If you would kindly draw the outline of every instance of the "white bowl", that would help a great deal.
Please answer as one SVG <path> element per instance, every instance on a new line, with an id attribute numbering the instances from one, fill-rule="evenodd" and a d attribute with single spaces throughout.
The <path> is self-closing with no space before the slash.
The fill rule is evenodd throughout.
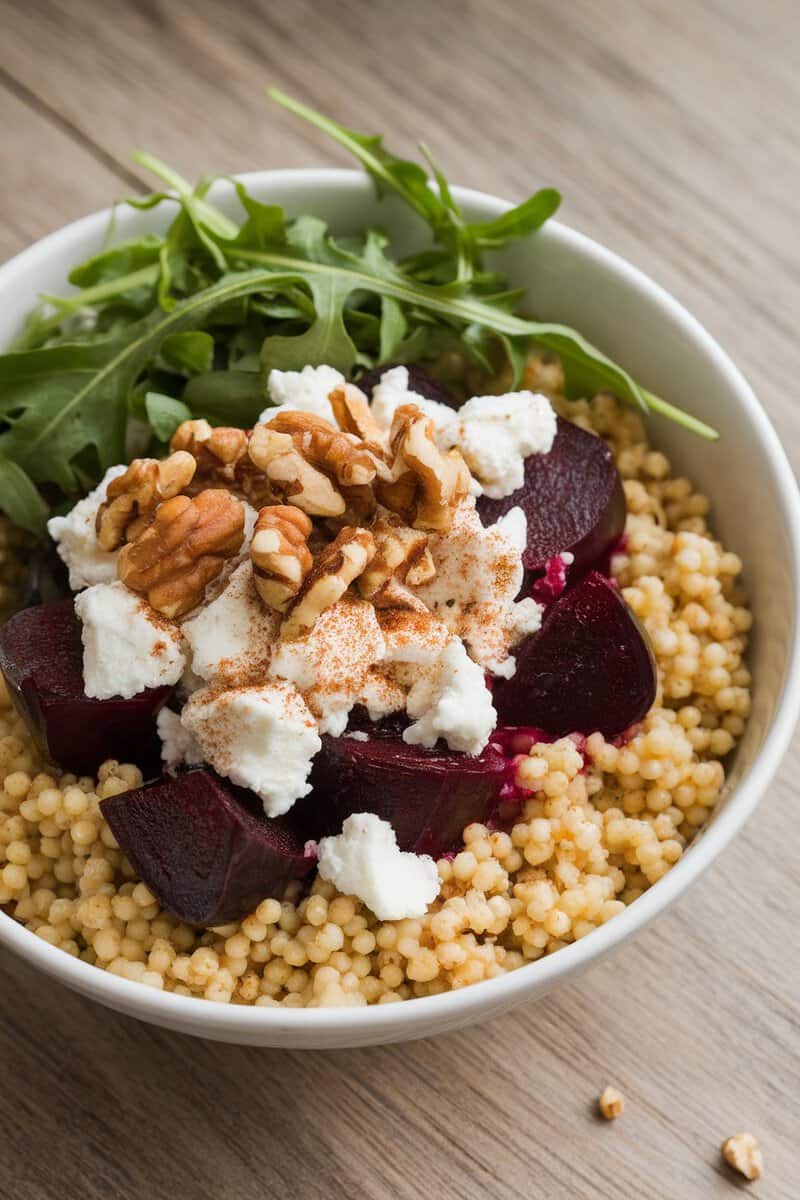
<path id="1" fill-rule="evenodd" d="M 631 265 L 586 237 L 552 221 L 542 232 L 497 257 L 515 285 L 529 287 L 528 306 L 544 318 L 571 324 L 630 370 L 644 386 L 713 424 L 721 433 L 721 441 L 709 445 L 663 420 L 652 420 L 653 441 L 714 500 L 714 524 L 727 545 L 742 556 L 756 622 L 752 647 L 753 711 L 718 812 L 676 866 L 623 913 L 579 942 L 508 975 L 439 996 L 366 1009 L 288 1010 L 221 1005 L 159 992 L 104 972 L 62 953 L 0 912 L 0 941 L 50 977 L 111 1008 L 178 1031 L 243 1044 L 305 1048 L 361 1046 L 429 1036 L 497 1015 L 517 1004 L 540 997 L 611 952 L 677 900 L 719 854 L 752 813 L 773 776 L 790 739 L 800 707 L 797 622 L 798 568 L 800 561 L 800 503 L 796 483 L 774 430 L 743 376 L 709 334 L 676 300 Z M 425 231 L 396 201 L 377 202 L 371 185 L 360 172 L 310 169 L 254 173 L 243 178 L 257 199 L 282 203 L 290 213 L 312 212 L 328 219 L 336 232 L 355 232 L 369 223 L 385 227 L 411 246 Z M 40 292 L 63 293 L 68 269 L 101 248 L 109 213 L 88 216 L 37 243 L 0 269 L 0 346 L 7 344 Z M 166 227 L 167 210 L 144 213 L 131 210 L 118 213 L 116 238 Z M 455 188 L 455 196 L 470 218 L 493 217 L 509 207 L 503 200 L 473 191 Z M 237 206 L 229 184 L 219 184 L 213 199 L 235 214 Z"/>

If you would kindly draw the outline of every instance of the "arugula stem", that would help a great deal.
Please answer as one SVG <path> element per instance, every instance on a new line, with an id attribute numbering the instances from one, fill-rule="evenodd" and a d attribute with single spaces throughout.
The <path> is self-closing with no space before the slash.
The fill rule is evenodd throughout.
<path id="1" fill-rule="evenodd" d="M 55 298 L 43 297 L 44 301 L 56 304 L 58 309 L 52 316 L 44 318 L 22 332 L 9 348 L 9 352 L 25 351 L 31 348 L 50 332 L 60 327 L 67 317 L 88 307 L 105 302 L 136 288 L 157 284 L 161 266 L 156 263 L 115 279 L 83 289 L 64 298 Z"/>

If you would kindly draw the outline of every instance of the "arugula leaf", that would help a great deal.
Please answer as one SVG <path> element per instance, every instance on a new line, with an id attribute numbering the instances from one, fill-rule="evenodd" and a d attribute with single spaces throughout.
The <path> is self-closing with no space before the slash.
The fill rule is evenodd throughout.
<path id="1" fill-rule="evenodd" d="M 0 458 L 0 509 L 7 514 L 15 524 L 35 534 L 43 534 L 48 513 L 48 507 L 27 474 L 14 462 L 6 458 Z"/>
<path id="2" fill-rule="evenodd" d="M 361 134 L 328 118 L 277 89 L 272 88 L 267 90 L 270 98 L 323 131 L 356 156 L 376 183 L 379 192 L 385 188 L 394 191 L 430 225 L 434 238 L 456 254 L 458 265 L 455 278 L 467 279 L 480 264 L 479 247 L 496 248 L 511 239 L 526 236 L 540 227 L 559 207 L 562 198 L 557 190 L 550 188 L 543 189 L 496 219 L 484 222 L 465 223 L 444 175 L 436 164 L 428 148 L 423 143 L 420 148 L 430 167 L 438 188 L 438 197 L 432 190 L 426 173 L 419 164 L 398 158 L 386 149 L 381 136 Z"/>
<path id="3" fill-rule="evenodd" d="M 262 411 L 268 404 L 263 377 L 259 372 L 239 370 L 219 370 L 189 379 L 182 396 L 182 401 L 190 409 L 193 416 L 205 418 L 213 425 L 231 425 L 247 428 L 253 425 Z"/>
<path id="4" fill-rule="evenodd" d="M 147 391 L 144 401 L 145 412 L 149 423 L 156 437 L 162 442 L 169 442 L 178 426 L 184 421 L 192 417 L 192 413 L 186 404 L 167 395 Z"/>
<path id="5" fill-rule="evenodd" d="M 147 234 L 135 240 L 129 240 L 107 248 L 72 269 L 68 277 L 70 283 L 80 288 L 87 288 L 138 273 L 141 269 L 158 263 L 160 252 L 164 242 L 163 238 L 154 234 Z"/>
<path id="6" fill-rule="evenodd" d="M 167 365 L 187 374 L 199 374 L 209 371 L 213 362 L 214 348 L 214 339 L 209 333 L 202 331 L 186 331 L 168 335 L 161 344 L 160 356 Z"/>
<path id="7" fill-rule="evenodd" d="M 226 275 L 219 282 L 165 312 L 155 309 L 149 316 L 108 339 L 86 345 L 70 344 L 0 356 L 0 415 L 10 427 L 0 435 L 0 454 L 14 461 L 36 482 L 53 482 L 68 492 L 82 485 L 72 460 L 91 446 L 95 451 L 101 471 L 121 460 L 124 450 L 128 394 L 142 369 L 155 358 L 168 335 L 202 324 L 217 305 L 262 289 L 266 281 L 263 270 Z"/>

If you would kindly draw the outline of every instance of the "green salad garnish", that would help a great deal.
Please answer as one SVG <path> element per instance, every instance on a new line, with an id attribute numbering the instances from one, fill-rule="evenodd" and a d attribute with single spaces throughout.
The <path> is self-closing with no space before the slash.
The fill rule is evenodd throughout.
<path id="1" fill-rule="evenodd" d="M 73 269 L 68 280 L 77 290 L 65 297 L 44 296 L 12 349 L 0 357 L 0 506 L 19 526 L 40 533 L 48 514 L 65 507 L 100 478 L 107 467 L 141 452 L 159 453 L 180 421 L 194 415 L 216 424 L 251 425 L 267 403 L 265 379 L 270 368 L 299 369 L 308 364 L 330 364 L 346 374 L 384 362 L 429 359 L 456 347 L 490 371 L 501 349 L 516 381 L 532 343 L 560 354 L 571 395 L 606 389 L 646 411 L 657 411 L 703 437 L 717 437 L 708 426 L 643 389 L 620 367 L 567 326 L 532 320 L 516 311 L 523 295 L 484 265 L 484 253 L 534 233 L 559 207 L 559 193 L 545 188 L 491 222 L 465 221 L 440 170 L 423 147 L 426 166 L 394 157 L 379 137 L 354 132 L 274 90 L 271 98 L 325 131 L 357 157 L 382 193 L 393 192 L 427 223 L 433 240 L 411 255 L 396 257 L 386 234 L 372 228 L 355 237 L 333 237 L 324 221 L 310 214 L 288 219 L 282 207 L 256 201 L 239 181 L 232 181 L 241 207 L 241 220 L 233 221 L 207 200 L 214 177 L 190 184 L 150 154 L 134 156 L 169 189 L 118 203 L 146 209 L 166 204 L 177 212 L 164 237 L 152 234 L 114 245 L 113 216 L 105 250 Z"/>

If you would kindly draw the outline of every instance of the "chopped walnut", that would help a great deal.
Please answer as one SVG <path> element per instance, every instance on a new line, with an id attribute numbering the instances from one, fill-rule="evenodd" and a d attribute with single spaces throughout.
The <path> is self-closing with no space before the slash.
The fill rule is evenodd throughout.
<path id="1" fill-rule="evenodd" d="M 111 481 L 108 487 L 105 500 L 98 510 L 95 527 L 98 544 L 104 551 L 113 551 L 142 532 L 160 503 L 178 495 L 188 487 L 194 477 L 196 466 L 194 458 L 186 452 L 177 451 L 162 461 L 151 459 L 134 459 L 124 474 Z"/>
<path id="2" fill-rule="evenodd" d="M 458 450 L 443 452 L 437 447 L 434 423 L 414 404 L 400 406 L 395 413 L 390 434 L 391 468 L 380 467 L 376 490 L 379 501 L 414 528 L 446 532 L 451 527 L 456 506 L 470 493 L 470 472 Z"/>
<path id="3" fill-rule="evenodd" d="M 171 451 L 184 451 L 192 455 L 197 465 L 195 483 L 232 485 L 237 482 L 237 469 L 247 455 L 248 431 L 233 427 L 212 427 L 207 420 L 188 420 L 178 425 L 171 442 Z"/>
<path id="4" fill-rule="evenodd" d="M 317 557 L 285 619 L 281 631 L 282 638 L 289 640 L 301 637 L 312 628 L 318 616 L 342 597 L 351 583 L 361 575 L 375 553 L 375 543 L 371 533 L 365 529 L 347 526 L 338 535 Z"/>
<path id="5" fill-rule="evenodd" d="M 326 474 L 311 465 L 297 448 L 290 434 L 277 431 L 266 425 L 257 425 L 252 433 L 249 446 L 249 455 L 252 462 L 264 475 L 270 500 L 291 503 L 311 516 L 338 517 L 345 512 L 345 501 L 340 491 L 336 489 Z"/>
<path id="6" fill-rule="evenodd" d="M 191 611 L 203 598 L 206 586 L 221 573 L 227 561 L 240 551 L 244 536 L 245 511 L 242 503 L 223 489 L 208 489 L 195 498 L 177 496 L 159 505 L 152 522 L 138 537 L 123 548 L 119 561 L 119 577 L 127 587 L 146 596 L 150 605 L 164 616 L 174 619 Z"/>
<path id="7" fill-rule="evenodd" d="M 399 584 L 407 582 L 413 585 L 430 581 L 435 574 L 435 567 L 427 547 L 428 535 L 404 525 L 396 518 L 380 517 L 371 528 L 376 548 L 375 555 L 359 579 L 358 587 L 362 596 L 373 601 L 376 606 L 386 606 L 388 584 L 393 581 Z M 398 589 L 389 589 L 392 595 L 398 596 Z"/>
<path id="8" fill-rule="evenodd" d="M 388 445 L 388 432 L 375 418 L 365 396 L 355 385 L 347 383 L 332 390 L 329 396 L 329 401 L 337 423 L 342 431 L 355 436 L 374 454 L 381 458 L 385 456 Z"/>
<path id="9" fill-rule="evenodd" d="M 607 1120 L 612 1120 L 620 1116 L 624 1111 L 625 1104 L 624 1097 L 620 1091 L 612 1086 L 606 1086 L 599 1098 L 598 1104 L 601 1115 Z"/>
<path id="10" fill-rule="evenodd" d="M 296 506 L 272 506 L 263 508 L 258 516 L 250 549 L 256 587 L 264 603 L 278 612 L 285 612 L 298 593 L 313 564 L 313 558 L 307 544 L 313 528 L 311 519 Z"/>
<path id="11" fill-rule="evenodd" d="M 374 458 L 358 439 L 337 429 L 326 420 L 311 413 L 290 410 L 285 412 L 280 412 L 268 422 L 267 428 L 291 436 L 297 449 L 309 463 L 323 471 L 342 487 L 357 487 L 371 484 L 376 475 L 376 464 Z"/>
<path id="12" fill-rule="evenodd" d="M 746 1132 L 734 1135 L 726 1139 L 721 1146 L 721 1153 L 727 1163 L 749 1181 L 757 1180 L 763 1174 L 763 1156 L 760 1148 L 755 1138 L 751 1133 Z"/>

